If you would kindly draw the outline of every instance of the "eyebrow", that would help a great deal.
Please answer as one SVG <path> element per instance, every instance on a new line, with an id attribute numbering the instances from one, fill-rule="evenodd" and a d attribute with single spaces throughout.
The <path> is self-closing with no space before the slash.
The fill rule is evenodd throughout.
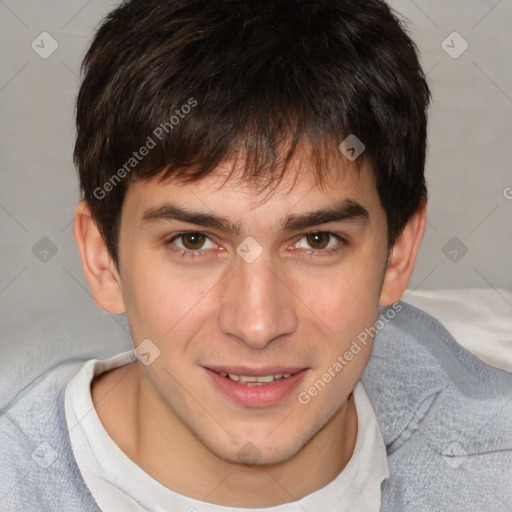
<path id="1" fill-rule="evenodd" d="M 355 222 L 367 222 L 369 218 L 369 213 L 362 205 L 350 199 L 344 199 L 335 205 L 306 213 L 289 215 L 282 224 L 282 230 L 288 232 L 301 230 L 323 224 L 346 221 Z M 188 210 L 171 203 L 167 203 L 151 208 L 144 212 L 139 226 L 159 221 L 171 221 L 175 220 L 210 228 L 236 235 L 241 234 L 241 225 L 233 222 L 224 217 L 213 214 Z"/>

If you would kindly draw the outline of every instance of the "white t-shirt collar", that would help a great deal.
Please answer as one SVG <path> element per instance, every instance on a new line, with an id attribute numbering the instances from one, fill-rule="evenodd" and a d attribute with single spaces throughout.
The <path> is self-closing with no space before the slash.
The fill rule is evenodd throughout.
<path id="1" fill-rule="evenodd" d="M 105 430 L 93 406 L 90 388 L 93 377 L 136 360 L 135 352 L 131 350 L 104 360 L 89 359 L 67 385 L 65 395 L 65 414 L 74 455 L 85 482 L 102 511 L 106 512 L 122 510 L 126 512 L 182 510 L 188 512 L 313 512 L 318 510 L 372 512 L 379 512 L 381 503 L 381 483 L 389 476 L 386 449 L 375 413 L 360 380 L 353 391 L 358 420 L 358 432 L 353 455 L 341 473 L 327 485 L 295 502 L 268 508 L 252 509 L 233 508 L 211 504 L 184 496 L 165 487 L 140 468 L 118 447 Z"/>

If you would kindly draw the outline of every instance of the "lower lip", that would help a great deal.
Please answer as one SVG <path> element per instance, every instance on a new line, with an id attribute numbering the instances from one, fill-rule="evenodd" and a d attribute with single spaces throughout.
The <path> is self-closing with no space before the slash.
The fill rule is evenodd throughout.
<path id="1" fill-rule="evenodd" d="M 223 394 L 227 395 L 231 400 L 240 405 L 251 407 L 269 407 L 277 404 L 290 395 L 303 379 L 307 373 L 307 369 L 302 370 L 291 376 L 271 384 L 250 386 L 236 382 L 231 379 L 209 369 L 205 368 L 206 371 L 215 384 Z"/>

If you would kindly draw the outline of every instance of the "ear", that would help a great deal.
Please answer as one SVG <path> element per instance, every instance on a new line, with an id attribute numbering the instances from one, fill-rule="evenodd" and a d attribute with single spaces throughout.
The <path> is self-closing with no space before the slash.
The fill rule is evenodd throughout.
<path id="1" fill-rule="evenodd" d="M 73 233 L 80 255 L 83 270 L 87 280 L 94 300 L 99 307 L 110 313 L 123 313 L 125 309 L 122 294 L 120 277 L 103 238 L 98 229 L 95 221 L 85 201 L 81 201 L 76 208 L 73 227 Z"/>
<path id="2" fill-rule="evenodd" d="M 413 271 L 422 238 L 425 230 L 426 222 L 426 200 L 423 200 L 418 210 L 409 220 L 391 250 L 389 255 L 379 302 L 379 306 L 387 306 L 400 300 L 408 284 Z"/>

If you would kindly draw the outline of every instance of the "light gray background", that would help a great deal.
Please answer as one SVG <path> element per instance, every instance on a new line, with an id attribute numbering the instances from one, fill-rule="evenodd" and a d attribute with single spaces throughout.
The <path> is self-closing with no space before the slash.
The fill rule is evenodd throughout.
<path id="1" fill-rule="evenodd" d="M 74 207 L 79 198 L 76 174 L 72 162 L 74 138 L 74 103 L 79 84 L 79 66 L 85 50 L 99 21 L 117 2 L 73 0 L 0 0 L 0 98 L 2 114 L 0 124 L 1 185 L 0 190 L 0 304 L 3 357 L 20 350 L 27 350 L 28 365 L 47 366 L 72 354 L 88 355 L 94 345 L 94 355 L 100 357 L 130 346 L 124 316 L 103 313 L 93 304 L 80 265 L 71 230 Z M 410 20 L 409 31 L 418 45 L 433 95 L 430 117 L 427 172 L 430 194 L 427 230 L 410 287 L 420 289 L 486 287 L 512 290 L 512 173 L 509 161 L 512 127 L 512 69 L 510 55 L 512 47 L 512 0 L 393 0 L 390 4 Z M 47 59 L 41 58 L 30 46 L 45 30 L 58 42 L 58 49 Z M 42 237 L 48 237 L 58 252 L 46 262 L 37 258 L 32 249 Z M 455 51 L 461 48 L 459 39 L 448 36 L 456 30 L 469 44 L 468 49 L 455 60 L 441 47 L 444 40 Z M 30 356 L 32 345 L 47 343 L 49 338 L 60 341 L 58 358 L 50 349 Z M 98 339 L 91 340 L 91 331 L 109 342 L 98 352 Z M 445 246 L 455 236 L 457 246 Z M 468 252 L 458 261 L 462 254 L 465 246 Z"/>

